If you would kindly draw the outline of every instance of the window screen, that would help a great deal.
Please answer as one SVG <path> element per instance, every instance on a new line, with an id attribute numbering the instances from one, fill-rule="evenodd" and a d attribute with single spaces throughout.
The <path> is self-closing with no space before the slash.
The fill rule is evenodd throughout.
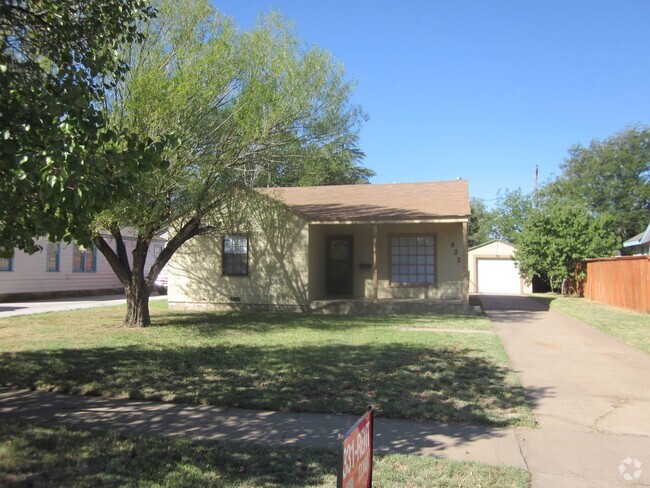
<path id="1" fill-rule="evenodd" d="M 59 253 L 60 247 L 59 243 L 47 242 L 47 258 L 46 256 L 47 263 L 47 272 L 59 272 Z"/>
<path id="2" fill-rule="evenodd" d="M 13 258 L 0 258 L 0 271 L 12 271 L 13 269 Z"/>
<path id="3" fill-rule="evenodd" d="M 92 272 L 96 271 L 96 251 L 94 245 L 90 248 L 82 250 L 77 246 L 75 245 L 73 249 L 73 272 Z"/>
<path id="4" fill-rule="evenodd" d="M 226 276 L 248 276 L 248 235 L 226 235 L 223 240 L 222 267 L 222 274 Z"/>
<path id="5" fill-rule="evenodd" d="M 422 285 L 428 285 L 435 284 L 435 239 L 433 235 L 422 235 L 416 236 L 411 235 L 407 236 L 393 236 L 390 238 L 391 258 L 391 284 Z"/>

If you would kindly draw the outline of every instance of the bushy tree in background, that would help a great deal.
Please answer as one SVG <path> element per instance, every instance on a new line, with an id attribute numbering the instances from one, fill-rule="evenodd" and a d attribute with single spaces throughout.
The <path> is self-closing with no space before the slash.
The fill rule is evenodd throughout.
<path id="1" fill-rule="evenodd" d="M 566 281 L 575 277 L 576 265 L 585 259 L 613 255 L 620 246 L 620 240 L 614 233 L 611 222 L 607 217 L 595 216 L 582 207 L 562 205 L 551 203 L 544 208 L 533 210 L 524 222 L 515 255 L 522 276 L 530 281 L 534 277 L 547 277 L 552 289 L 561 289 L 564 293 Z"/>
<path id="2" fill-rule="evenodd" d="M 504 193 L 499 192 L 497 196 L 497 201 L 495 207 L 491 213 L 491 235 L 495 238 L 501 239 L 516 245 L 518 243 L 524 222 L 532 211 L 534 207 L 534 200 L 532 195 L 524 193 L 520 188 L 511 191 L 506 189 Z"/>
<path id="3" fill-rule="evenodd" d="M 118 83 L 106 107 L 111 112 L 110 127 L 119 132 L 133 132 L 158 142 L 173 135 L 177 143 L 166 145 L 165 158 L 170 165 L 140 174 L 136 191 L 119 201 L 97 218 L 94 242 L 125 287 L 128 307 L 125 322 L 129 325 L 146 325 L 150 322 L 148 301 L 156 276 L 183 243 L 199 235 L 227 230 L 231 223 L 223 219 L 246 217 L 233 212 L 218 212 L 234 201 L 234 210 L 245 208 L 239 202 L 247 196 L 246 188 L 279 184 L 330 183 L 366 180 L 370 173 L 358 165 L 361 154 L 356 147 L 359 125 L 366 118 L 360 108 L 349 103 L 354 86 L 345 80 L 342 66 L 328 53 L 316 48 L 306 48 L 298 38 L 292 25 L 276 13 L 261 17 L 255 28 L 245 33 L 211 7 L 207 0 L 160 0 L 154 4 L 158 12 L 155 19 L 143 26 L 143 41 L 129 49 L 128 63 L 132 67 L 123 82 Z M 170 240 L 145 277 L 144 263 L 152 239 L 165 228 L 170 230 Z M 121 229 L 131 227 L 136 234 L 136 242 L 131 261 L 127 256 Z M 99 228 L 110 229 L 115 246 L 99 234 Z"/>
<path id="4" fill-rule="evenodd" d="M 15 246 L 30 253 L 39 250 L 33 240 L 43 236 L 57 240 L 90 242 L 89 222 L 114 198 L 129 192 L 139 171 L 150 168 L 155 154 L 155 147 L 131 134 L 106 130 L 100 103 L 106 92 L 123 79 L 128 67 L 120 53 L 122 45 L 138 43 L 137 23 L 151 17 L 154 13 L 144 0 L 3 0 L 0 4 L 0 136 L 2 143 L 0 158 L 0 255 L 11 255 Z"/>
<path id="5" fill-rule="evenodd" d="M 577 205 L 586 207 L 591 213 L 609 218 L 617 235 L 625 240 L 644 230 L 650 221 L 650 127 L 632 127 L 603 140 L 593 139 L 587 148 L 579 144 L 569 149 L 569 155 L 562 166 L 562 174 L 547 189 L 552 199 L 565 202 L 566 206 Z"/>
<path id="6" fill-rule="evenodd" d="M 470 248 L 487 242 L 492 238 L 491 234 L 493 213 L 488 210 L 485 204 L 482 200 L 472 200 L 470 203 L 471 214 L 468 229 L 468 244 Z"/>

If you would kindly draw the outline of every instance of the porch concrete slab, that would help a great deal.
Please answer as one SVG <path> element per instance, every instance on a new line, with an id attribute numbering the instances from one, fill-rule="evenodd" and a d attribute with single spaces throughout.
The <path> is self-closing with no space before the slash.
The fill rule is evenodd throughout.
<path id="1" fill-rule="evenodd" d="M 650 486 L 650 436 L 617 435 L 594 432 L 581 432 L 541 428 L 543 429 L 518 429 L 517 433 L 522 451 L 533 477 L 533 487 L 583 486 Z M 640 464 L 640 468 L 635 467 L 635 459 Z M 629 481 L 624 478 L 627 473 Z M 619 469 L 622 464 L 624 469 Z"/>
<path id="2" fill-rule="evenodd" d="M 338 434 L 344 434 L 357 420 L 356 416 L 276 412 L 140 401 L 123 400 L 8 389 L 0 389 L 0 421 L 24 421 L 73 425 L 92 429 L 97 428 L 174 437 L 188 437 L 209 441 L 255 442 L 260 443 L 337 449 Z M 497 465 L 505 465 L 525 468 L 514 430 L 462 425 L 377 418 L 375 425 L 375 449 L 378 454 L 397 453 L 435 456 L 448 459 L 474 461 Z"/>

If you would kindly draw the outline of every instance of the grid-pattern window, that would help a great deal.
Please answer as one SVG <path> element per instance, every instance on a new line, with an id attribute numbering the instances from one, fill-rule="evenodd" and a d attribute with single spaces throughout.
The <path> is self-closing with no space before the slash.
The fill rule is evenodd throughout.
<path id="1" fill-rule="evenodd" d="M 223 276 L 248 276 L 248 236 L 243 234 L 236 235 L 228 235 L 223 238 L 222 269 Z"/>
<path id="2" fill-rule="evenodd" d="M 82 250 L 76 245 L 74 245 L 73 252 L 73 272 L 96 272 L 96 251 L 95 246 Z"/>
<path id="3" fill-rule="evenodd" d="M 47 263 L 46 266 L 48 272 L 59 272 L 59 267 L 60 245 L 61 244 L 48 242 L 46 250 L 47 253 L 46 258 Z"/>
<path id="4" fill-rule="evenodd" d="M 0 258 L 0 271 L 13 271 L 13 258 Z"/>
<path id="5" fill-rule="evenodd" d="M 390 241 L 391 263 L 391 284 L 418 285 L 430 285 L 435 284 L 435 239 L 433 235 L 410 235 L 406 236 L 391 236 Z"/>

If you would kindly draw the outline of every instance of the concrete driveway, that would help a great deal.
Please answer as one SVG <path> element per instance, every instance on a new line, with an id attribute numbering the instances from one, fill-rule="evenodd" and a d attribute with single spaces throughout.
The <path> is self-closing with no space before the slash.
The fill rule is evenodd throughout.
<path id="1" fill-rule="evenodd" d="M 8 317 L 70 310 L 91 308 L 104 306 L 117 305 L 122 305 L 126 303 L 124 295 L 110 295 L 106 296 L 80 297 L 36 301 L 20 302 L 0 303 L 0 319 Z M 167 298 L 164 296 L 152 295 L 150 299 L 153 300 Z"/>
<path id="2" fill-rule="evenodd" d="M 520 379 L 540 429 L 518 429 L 518 435 L 521 448 L 533 476 L 535 486 L 559 487 L 564 486 L 650 486 L 650 356 L 582 322 L 552 310 L 533 299 L 522 296 L 481 296 L 481 301 L 501 340 Z"/>

